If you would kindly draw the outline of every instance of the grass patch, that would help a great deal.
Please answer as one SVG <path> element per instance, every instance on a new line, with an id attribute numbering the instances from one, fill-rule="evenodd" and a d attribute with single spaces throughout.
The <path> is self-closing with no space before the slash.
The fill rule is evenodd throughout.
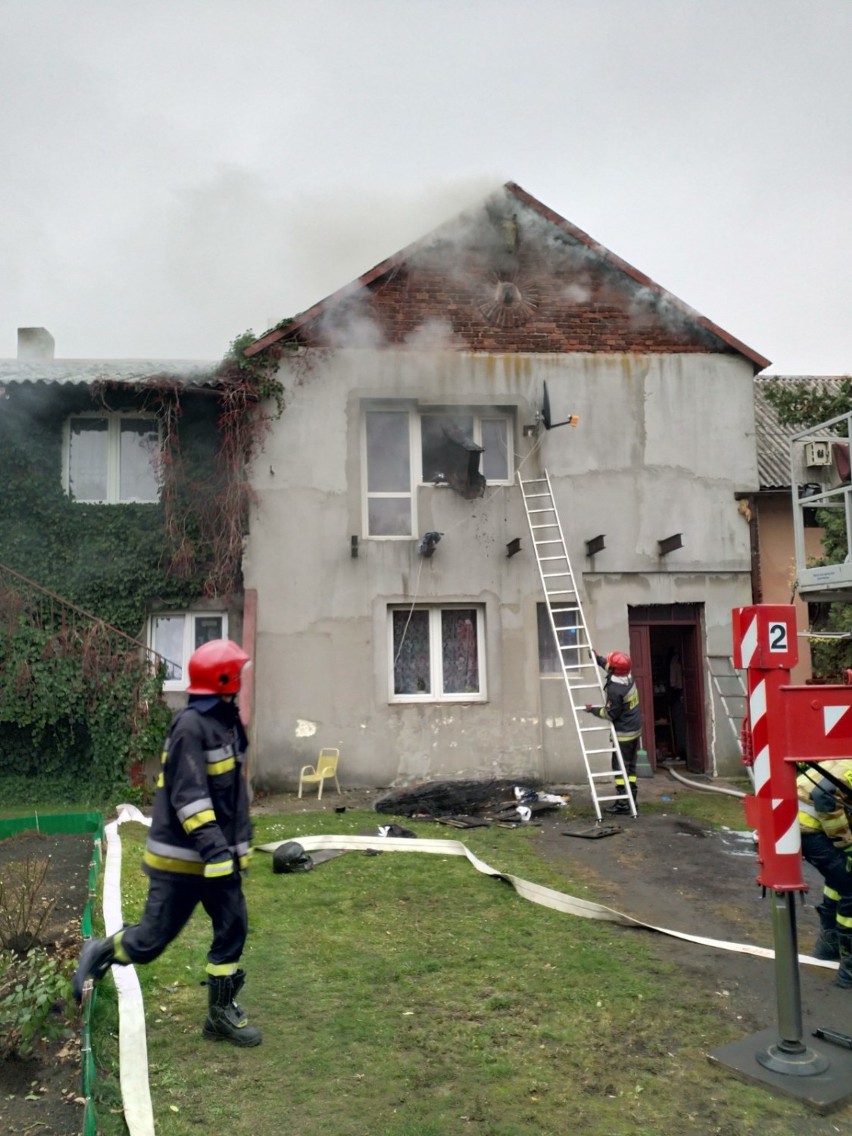
<path id="1" fill-rule="evenodd" d="M 640 800 L 642 813 L 672 813 L 691 818 L 715 828 L 725 828 L 741 831 L 748 829 L 745 818 L 743 799 L 719 792 L 697 791 L 686 790 L 674 783 L 670 802 Z M 751 793 L 752 789 L 742 785 L 741 791 Z"/>
<path id="2" fill-rule="evenodd" d="M 304 874 L 275 876 L 266 853 L 256 853 L 246 889 L 251 921 L 242 1004 L 265 1035 L 260 1048 L 243 1051 L 201 1038 L 207 991 L 201 988 L 210 924 L 201 910 L 164 956 L 138 971 L 145 997 L 151 1086 L 158 1136 L 192 1136 L 199 1131 L 227 1130 L 229 1136 L 256 1136 L 285 1129 L 300 1136 L 359 1136 L 372 1131 L 387 1136 L 551 1136 L 569 1129 L 590 1136 L 737 1135 L 754 1130 L 772 1136 L 803 1130 L 803 1107 L 722 1075 L 706 1061 L 706 1052 L 739 1036 L 714 1003 L 712 989 L 686 985 L 674 968 L 655 959 L 644 936 L 626 929 L 563 915 L 521 900 L 509 886 L 479 874 L 464 858 L 433 855 L 349 852 Z M 488 829 L 446 833 L 446 839 L 461 839 L 492 867 L 589 899 L 587 886 L 543 864 L 535 849 L 535 829 Z M 376 831 L 376 813 L 259 816 L 255 832 L 258 844 L 316 833 Z M 122 830 L 124 918 L 133 922 L 141 909 L 147 886 L 138 866 L 146 831 L 140 825 L 124 824 Z M 125 1132 L 120 1116 L 99 1114 L 101 1136 Z M 112 1031 L 98 1034 L 98 1061 L 109 1068 Z M 404 822 L 421 836 L 436 837 L 435 825 Z M 727 802 L 741 808 L 737 799 L 712 796 L 728 825 Z"/>

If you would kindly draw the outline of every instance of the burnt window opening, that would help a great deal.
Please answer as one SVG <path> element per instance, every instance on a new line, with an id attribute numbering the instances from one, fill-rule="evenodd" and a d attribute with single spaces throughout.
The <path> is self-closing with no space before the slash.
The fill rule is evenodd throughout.
<path id="1" fill-rule="evenodd" d="M 424 416 L 422 422 L 423 472 L 424 480 L 430 480 L 437 484 L 444 483 L 463 496 L 469 498 L 481 496 L 485 491 L 486 480 L 479 468 L 480 456 L 485 450 L 472 439 L 473 422 L 471 417 L 464 418 L 462 425 L 441 416 Z"/>
<path id="2" fill-rule="evenodd" d="M 509 423 L 506 417 L 490 418 L 463 412 L 421 415 L 421 437 L 422 481 L 437 484 L 446 484 L 465 497 L 481 496 L 488 481 L 509 481 Z"/>
<path id="3" fill-rule="evenodd" d="M 469 406 L 420 408 L 404 401 L 383 404 L 371 401 L 364 404 L 361 435 L 363 470 L 362 495 L 363 536 L 382 539 L 407 539 L 417 533 L 417 485 L 448 486 L 470 500 L 482 495 L 488 483 L 510 485 L 514 478 L 513 413 L 510 408 Z"/>

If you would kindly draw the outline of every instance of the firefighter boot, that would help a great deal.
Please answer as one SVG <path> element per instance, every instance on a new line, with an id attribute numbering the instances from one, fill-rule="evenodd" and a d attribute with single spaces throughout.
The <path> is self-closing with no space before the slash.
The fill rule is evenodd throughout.
<path id="1" fill-rule="evenodd" d="M 839 928 L 837 935 L 840 960 L 840 964 L 835 984 L 840 987 L 848 989 L 852 988 L 852 929 Z"/>
<path id="2" fill-rule="evenodd" d="M 616 787 L 620 794 L 623 794 L 622 799 L 617 800 L 613 805 L 604 809 L 604 812 L 610 815 L 631 815 L 632 812 L 629 801 L 631 795 L 638 815 L 638 806 L 637 801 L 638 791 L 635 782 L 629 782 L 629 796 L 625 789 L 624 782 L 617 782 Z"/>
<path id="3" fill-rule="evenodd" d="M 236 995 L 244 983 L 245 975 L 241 970 L 232 975 L 209 976 L 206 981 L 208 988 L 208 1015 L 203 1027 L 203 1035 L 212 1040 L 226 1040 L 239 1047 L 252 1047 L 261 1043 L 262 1035 L 258 1029 L 249 1025 L 245 1014 L 235 1001 Z"/>
<path id="4" fill-rule="evenodd" d="M 836 922 L 836 905 L 825 900 L 816 908 L 820 921 L 820 929 L 812 953 L 813 958 L 828 961 L 839 961 L 840 957 L 838 942 L 838 934 Z"/>
<path id="5" fill-rule="evenodd" d="M 92 939 L 83 944 L 76 968 L 72 978 L 72 990 L 75 1000 L 79 1003 L 82 999 L 84 984 L 90 978 L 95 982 L 102 979 L 116 959 L 114 937 L 102 939 Z"/>

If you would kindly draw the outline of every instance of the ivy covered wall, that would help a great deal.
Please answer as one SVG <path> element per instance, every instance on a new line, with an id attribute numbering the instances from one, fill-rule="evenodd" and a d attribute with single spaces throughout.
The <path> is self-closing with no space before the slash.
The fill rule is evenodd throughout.
<path id="1" fill-rule="evenodd" d="M 213 395 L 180 398 L 169 392 L 148 392 L 135 398 L 133 392 L 110 392 L 99 396 L 86 387 L 51 384 L 25 384 L 7 387 L 0 406 L 0 562 L 137 638 L 153 603 L 181 609 L 204 594 L 216 547 L 204 529 L 221 487 L 222 474 L 217 467 L 219 402 Z M 161 504 L 76 504 L 62 489 L 63 423 L 69 414 L 106 408 L 113 410 L 143 409 L 157 412 L 166 422 L 164 465 L 166 487 Z"/>
<path id="2" fill-rule="evenodd" d="M 97 618 L 89 621 L 72 616 L 58 603 L 50 612 L 7 572 L 0 584 L 0 800 L 31 799 L 36 779 L 54 794 L 72 793 L 72 800 L 91 799 L 125 783 L 130 765 L 158 753 L 170 713 L 161 696 L 161 676 L 152 675 L 142 654 L 114 632 L 144 640 L 147 615 L 153 610 L 184 610 L 203 597 L 217 597 L 233 610 L 239 609 L 241 581 L 239 564 L 245 513 L 243 453 L 238 427 L 247 420 L 245 400 L 234 417 L 237 444 L 230 438 L 231 460 L 222 462 L 223 393 L 209 389 L 190 393 L 167 386 L 140 390 L 30 382 L 8 385 L 0 402 L 0 563 Z M 78 505 L 62 488 L 63 424 L 69 414 L 103 409 L 156 412 L 163 427 L 163 494 L 158 504 Z"/>

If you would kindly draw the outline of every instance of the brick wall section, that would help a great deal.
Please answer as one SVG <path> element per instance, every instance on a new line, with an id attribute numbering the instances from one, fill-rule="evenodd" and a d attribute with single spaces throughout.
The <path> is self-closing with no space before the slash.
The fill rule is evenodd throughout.
<path id="1" fill-rule="evenodd" d="M 567 352 L 645 353 L 730 352 L 731 347 L 688 317 L 683 308 L 642 286 L 601 259 L 596 262 L 586 249 L 549 256 L 548 250 L 533 244 L 511 255 L 447 248 L 423 258 L 427 263 L 406 262 L 326 309 L 322 315 L 301 328 L 296 338 L 305 346 L 343 345 L 347 339 L 347 328 L 368 321 L 380 342 L 387 346 L 414 345 L 425 327 L 446 329 L 446 345 L 461 350 L 496 353 Z"/>

